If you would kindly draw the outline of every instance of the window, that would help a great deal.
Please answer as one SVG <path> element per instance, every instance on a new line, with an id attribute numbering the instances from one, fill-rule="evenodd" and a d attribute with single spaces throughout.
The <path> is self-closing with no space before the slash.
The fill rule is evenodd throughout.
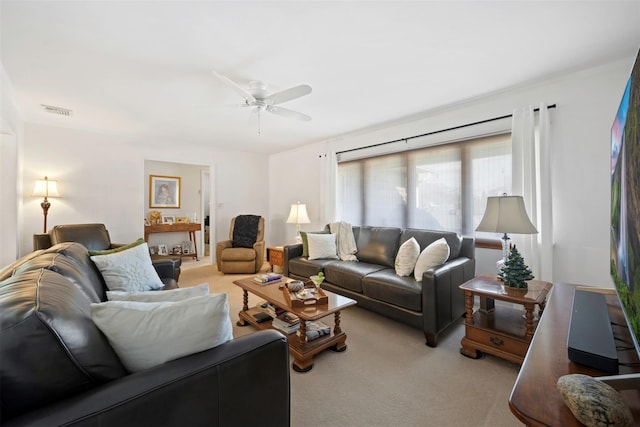
<path id="1" fill-rule="evenodd" d="M 358 225 L 390 226 L 453 231 L 466 235 L 495 239 L 495 233 L 478 233 L 474 231 L 483 216 L 487 197 L 511 193 L 511 144 L 510 133 L 486 137 L 362 159 L 346 161 L 338 164 L 337 193 L 337 218 Z"/>

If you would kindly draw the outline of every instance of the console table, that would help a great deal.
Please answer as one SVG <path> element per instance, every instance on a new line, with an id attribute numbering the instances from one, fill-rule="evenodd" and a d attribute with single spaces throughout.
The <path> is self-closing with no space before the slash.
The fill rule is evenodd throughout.
<path id="1" fill-rule="evenodd" d="M 201 224 L 197 223 L 175 223 L 173 224 L 167 224 L 145 225 L 144 230 L 144 239 L 147 243 L 149 234 L 159 233 L 182 232 L 188 232 L 190 241 L 193 243 L 194 250 L 194 254 L 185 254 L 181 256 L 192 257 L 198 260 L 196 237 L 195 232 L 201 230 Z"/>
<path id="2" fill-rule="evenodd" d="M 567 340 L 574 293 L 577 285 L 559 283 L 554 286 L 510 396 L 509 401 L 510 409 L 519 420 L 530 426 L 583 426 L 575 418 L 564 402 L 556 387 L 557 378 L 567 374 L 583 374 L 595 377 L 608 375 L 601 371 L 571 362 L 568 358 L 567 347 Z M 627 327 L 624 318 L 617 296 L 614 294 L 606 296 L 614 336 L 631 343 L 631 338 Z M 621 394 L 633 413 L 636 426 L 640 422 L 640 390 L 622 390 Z M 618 355 L 620 363 L 639 363 L 635 350 L 619 350 Z M 620 366 L 620 374 L 640 372 L 640 367 Z"/>

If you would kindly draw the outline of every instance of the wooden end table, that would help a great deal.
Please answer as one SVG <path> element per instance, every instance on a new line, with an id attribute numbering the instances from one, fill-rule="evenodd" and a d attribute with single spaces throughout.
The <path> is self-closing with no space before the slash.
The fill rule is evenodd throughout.
<path id="1" fill-rule="evenodd" d="M 552 287 L 551 283 L 535 280 L 528 281 L 528 288 L 524 290 L 513 290 L 505 286 L 494 276 L 478 276 L 459 286 L 465 292 L 465 335 L 461 341 L 462 347 L 460 351 L 463 355 L 473 358 L 479 358 L 485 352 L 518 364 L 522 364 L 537 325 L 537 321 L 534 315 L 535 306 L 539 307 L 538 316 L 542 315 L 545 307 L 547 295 Z M 522 309 L 506 307 L 495 307 L 495 299 L 524 306 L 524 320 Z M 475 294 L 480 297 L 480 309 L 473 313 L 474 299 Z"/>
<path id="2" fill-rule="evenodd" d="M 284 269 L 284 250 L 283 246 L 277 246 L 273 247 L 267 247 L 267 259 L 270 265 L 272 273 L 273 272 L 281 273 Z M 278 266 L 280 269 L 280 271 L 275 271 L 274 266 Z"/>
<path id="3" fill-rule="evenodd" d="M 232 282 L 243 289 L 243 307 L 239 314 L 238 326 L 244 326 L 250 324 L 259 329 L 273 328 L 270 320 L 258 323 L 253 315 L 259 311 L 265 311 L 258 307 L 250 308 L 248 301 L 250 293 L 264 300 L 296 315 L 300 318 L 300 334 L 292 333 L 287 336 L 290 353 L 293 357 L 292 368 L 298 372 L 307 372 L 313 368 L 313 356 L 329 348 L 338 352 L 346 351 L 346 335 L 342 330 L 340 312 L 344 309 L 356 304 L 355 300 L 324 290 L 323 291 L 328 297 L 328 303 L 321 305 L 312 305 L 299 308 L 290 307 L 283 293 L 282 286 L 292 279 L 285 277 L 281 281 L 264 285 L 256 283 L 252 278 L 241 279 Z M 330 315 L 334 316 L 334 326 L 331 334 L 319 337 L 311 341 L 307 341 L 305 325 L 306 321 L 319 320 Z"/>

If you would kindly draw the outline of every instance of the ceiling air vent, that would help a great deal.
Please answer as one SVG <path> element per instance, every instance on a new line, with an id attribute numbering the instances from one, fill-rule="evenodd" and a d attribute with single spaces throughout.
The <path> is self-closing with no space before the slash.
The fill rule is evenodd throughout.
<path id="1" fill-rule="evenodd" d="M 65 108 L 54 106 L 47 105 L 43 104 L 40 104 L 44 111 L 49 113 L 61 115 L 66 116 L 71 116 L 73 115 L 73 111 Z"/>

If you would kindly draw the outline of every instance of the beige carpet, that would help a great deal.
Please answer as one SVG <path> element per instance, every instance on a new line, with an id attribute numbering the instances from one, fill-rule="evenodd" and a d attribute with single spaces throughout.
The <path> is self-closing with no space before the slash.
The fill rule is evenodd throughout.
<path id="1" fill-rule="evenodd" d="M 308 373 L 298 373 L 291 369 L 291 415 L 293 427 L 312 426 L 516 426 L 522 425 L 511 413 L 508 406 L 508 397 L 518 372 L 518 366 L 489 355 L 475 361 L 459 354 L 459 344 L 464 332 L 462 321 L 442 335 L 437 349 L 425 346 L 423 332 L 362 309 L 356 306 L 343 311 L 341 326 L 347 335 L 348 349 L 342 353 L 327 351 L 314 358 L 314 368 Z M 239 327 L 234 324 L 242 304 L 242 291 L 231 282 L 245 275 L 222 275 L 212 265 L 185 270 L 179 279 L 182 287 L 208 282 L 211 292 L 226 292 L 229 298 L 235 337 L 255 332 L 252 326 Z M 258 302 L 258 298 L 250 296 L 250 304 Z"/>

